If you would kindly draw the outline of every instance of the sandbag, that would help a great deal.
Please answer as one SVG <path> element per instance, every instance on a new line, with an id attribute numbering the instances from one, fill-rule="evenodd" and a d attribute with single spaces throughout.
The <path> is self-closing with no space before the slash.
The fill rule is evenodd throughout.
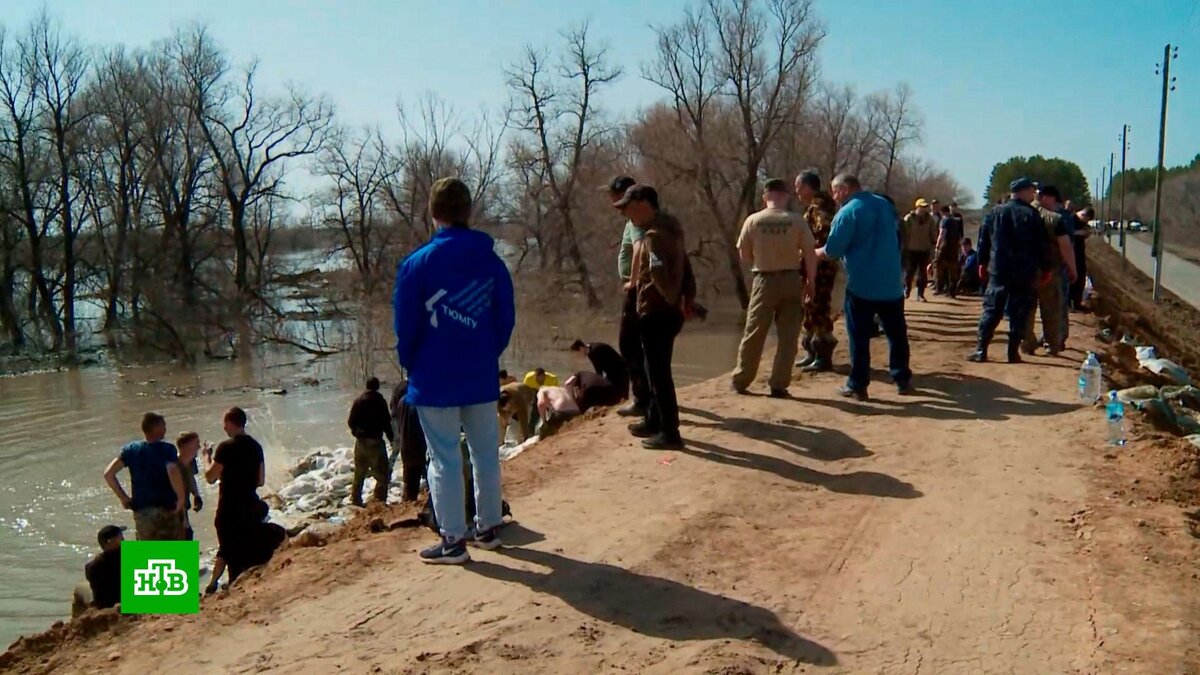
<path id="1" fill-rule="evenodd" d="M 1161 397 L 1165 400 L 1176 402 L 1181 405 L 1192 410 L 1200 411 L 1200 389 L 1190 385 L 1178 386 L 1164 387 L 1161 392 Z"/>
<path id="2" fill-rule="evenodd" d="M 1190 377 L 1184 368 L 1178 364 L 1167 359 L 1156 358 L 1158 359 L 1138 360 L 1142 367 L 1156 374 L 1169 378 L 1170 380 L 1182 385 L 1189 385 L 1191 381 Z"/>
<path id="3" fill-rule="evenodd" d="M 1126 404 L 1158 398 L 1159 394 L 1158 388 L 1152 385 L 1145 385 L 1119 390 L 1117 394 L 1119 400 Z"/>

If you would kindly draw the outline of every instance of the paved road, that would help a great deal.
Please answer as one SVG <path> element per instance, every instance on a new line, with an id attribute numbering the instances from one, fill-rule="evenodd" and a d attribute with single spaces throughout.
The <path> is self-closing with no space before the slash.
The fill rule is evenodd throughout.
<path id="1" fill-rule="evenodd" d="M 1196 308 L 1200 310 L 1200 266 L 1190 262 L 1168 251 L 1165 255 L 1162 276 L 1162 285 Z M 1154 273 L 1154 259 L 1150 256 L 1151 244 L 1134 237 L 1126 237 L 1127 260 L 1143 271 L 1152 278 Z M 1117 236 L 1113 236 L 1111 243 L 1114 249 L 1119 249 L 1119 241 Z"/>

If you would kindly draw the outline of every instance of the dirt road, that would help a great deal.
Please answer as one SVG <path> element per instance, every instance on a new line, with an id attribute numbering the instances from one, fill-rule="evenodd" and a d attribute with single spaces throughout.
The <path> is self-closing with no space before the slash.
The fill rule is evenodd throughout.
<path id="1" fill-rule="evenodd" d="M 1194 540 L 1186 532 L 1178 509 L 1128 484 L 1155 480 L 1137 458 L 1138 441 L 1115 453 L 1102 445 L 1102 416 L 1071 401 L 1080 352 L 1019 366 L 966 364 L 978 303 L 965 300 L 914 306 L 910 314 L 919 396 L 901 399 L 883 382 L 873 386 L 874 402 L 861 404 L 835 398 L 840 375 L 811 377 L 793 386 L 795 401 L 733 396 L 721 380 L 684 389 L 686 451 L 660 454 L 636 447 L 614 415 L 584 422 L 506 465 L 506 489 L 520 523 L 508 530 L 506 551 L 473 553 L 475 562 L 463 568 L 432 568 L 419 565 L 413 552 L 429 541 L 428 532 L 359 530 L 324 547 L 281 552 L 264 577 L 206 603 L 200 617 L 117 620 L 110 613 L 21 646 L 7 665 L 20 672 L 164 672 L 791 673 L 1166 673 L 1197 672 Z"/>

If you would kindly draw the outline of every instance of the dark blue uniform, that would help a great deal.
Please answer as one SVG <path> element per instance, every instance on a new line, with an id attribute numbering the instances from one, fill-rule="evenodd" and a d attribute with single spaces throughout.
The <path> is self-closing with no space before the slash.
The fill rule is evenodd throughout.
<path id="1" fill-rule="evenodd" d="M 1008 315 L 1010 330 L 1007 353 L 1011 361 L 1019 357 L 1019 347 L 1037 298 L 1035 285 L 1045 263 L 1049 236 L 1039 212 L 1028 204 L 1016 199 L 1011 199 L 1004 204 L 993 209 L 985 218 L 980 230 L 978 246 L 979 264 L 988 270 L 989 278 L 983 301 L 983 309 L 978 328 L 978 352 L 985 356 L 989 345 L 1003 316 Z"/>

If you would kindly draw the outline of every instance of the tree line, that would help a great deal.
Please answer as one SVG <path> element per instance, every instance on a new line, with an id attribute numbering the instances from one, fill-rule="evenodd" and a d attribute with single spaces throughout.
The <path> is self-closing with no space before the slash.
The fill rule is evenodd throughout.
<path id="1" fill-rule="evenodd" d="M 319 243 L 322 255 L 346 269 L 338 276 L 361 309 L 388 292 L 396 262 L 433 232 L 425 207 L 429 187 L 440 175 L 461 174 L 477 193 L 476 222 L 499 236 L 522 289 L 551 289 L 559 308 L 565 296 L 595 308 L 612 296 L 614 253 L 620 226 L 599 187 L 618 172 L 658 186 L 665 205 L 683 221 L 702 284 L 711 292 L 733 292 L 745 306 L 748 294 L 734 242 L 742 219 L 756 208 L 761 181 L 815 166 L 827 180 L 845 170 L 904 205 L 918 195 L 968 201 L 969 197 L 949 174 L 915 155 L 924 125 L 908 85 L 868 94 L 819 78 L 819 48 L 827 33 L 810 0 L 703 0 L 673 23 L 654 27 L 655 55 L 644 64 L 619 64 L 583 23 L 569 28 L 547 44 L 530 44 L 502 70 L 510 100 L 504 110 L 462 113 L 432 94 L 398 109 L 398 134 L 340 124 L 326 96 L 259 82 L 255 63 L 236 64 L 203 26 L 189 26 L 144 49 L 84 45 L 45 13 L 19 31 L 0 26 L 0 329 L 9 350 L 48 350 L 70 358 L 78 350 L 82 328 L 76 312 L 83 297 L 103 307 L 102 335 L 183 358 L 212 352 L 233 333 L 247 344 L 281 342 L 324 353 L 285 329 L 292 315 L 285 297 L 295 277 L 281 267 L 286 241 Z M 604 107 L 615 89 L 639 76 L 659 86 L 663 98 L 623 117 Z"/>
<path id="2" fill-rule="evenodd" d="M 1106 191 L 1106 198 L 1113 196 L 1119 197 L 1124 182 L 1126 196 L 1137 196 L 1155 190 L 1157 171 L 1156 167 L 1143 167 L 1116 173 Z M 1200 154 L 1197 154 L 1189 163 L 1171 167 L 1164 167 L 1163 177 L 1165 181 L 1177 178 L 1200 169 Z"/>

